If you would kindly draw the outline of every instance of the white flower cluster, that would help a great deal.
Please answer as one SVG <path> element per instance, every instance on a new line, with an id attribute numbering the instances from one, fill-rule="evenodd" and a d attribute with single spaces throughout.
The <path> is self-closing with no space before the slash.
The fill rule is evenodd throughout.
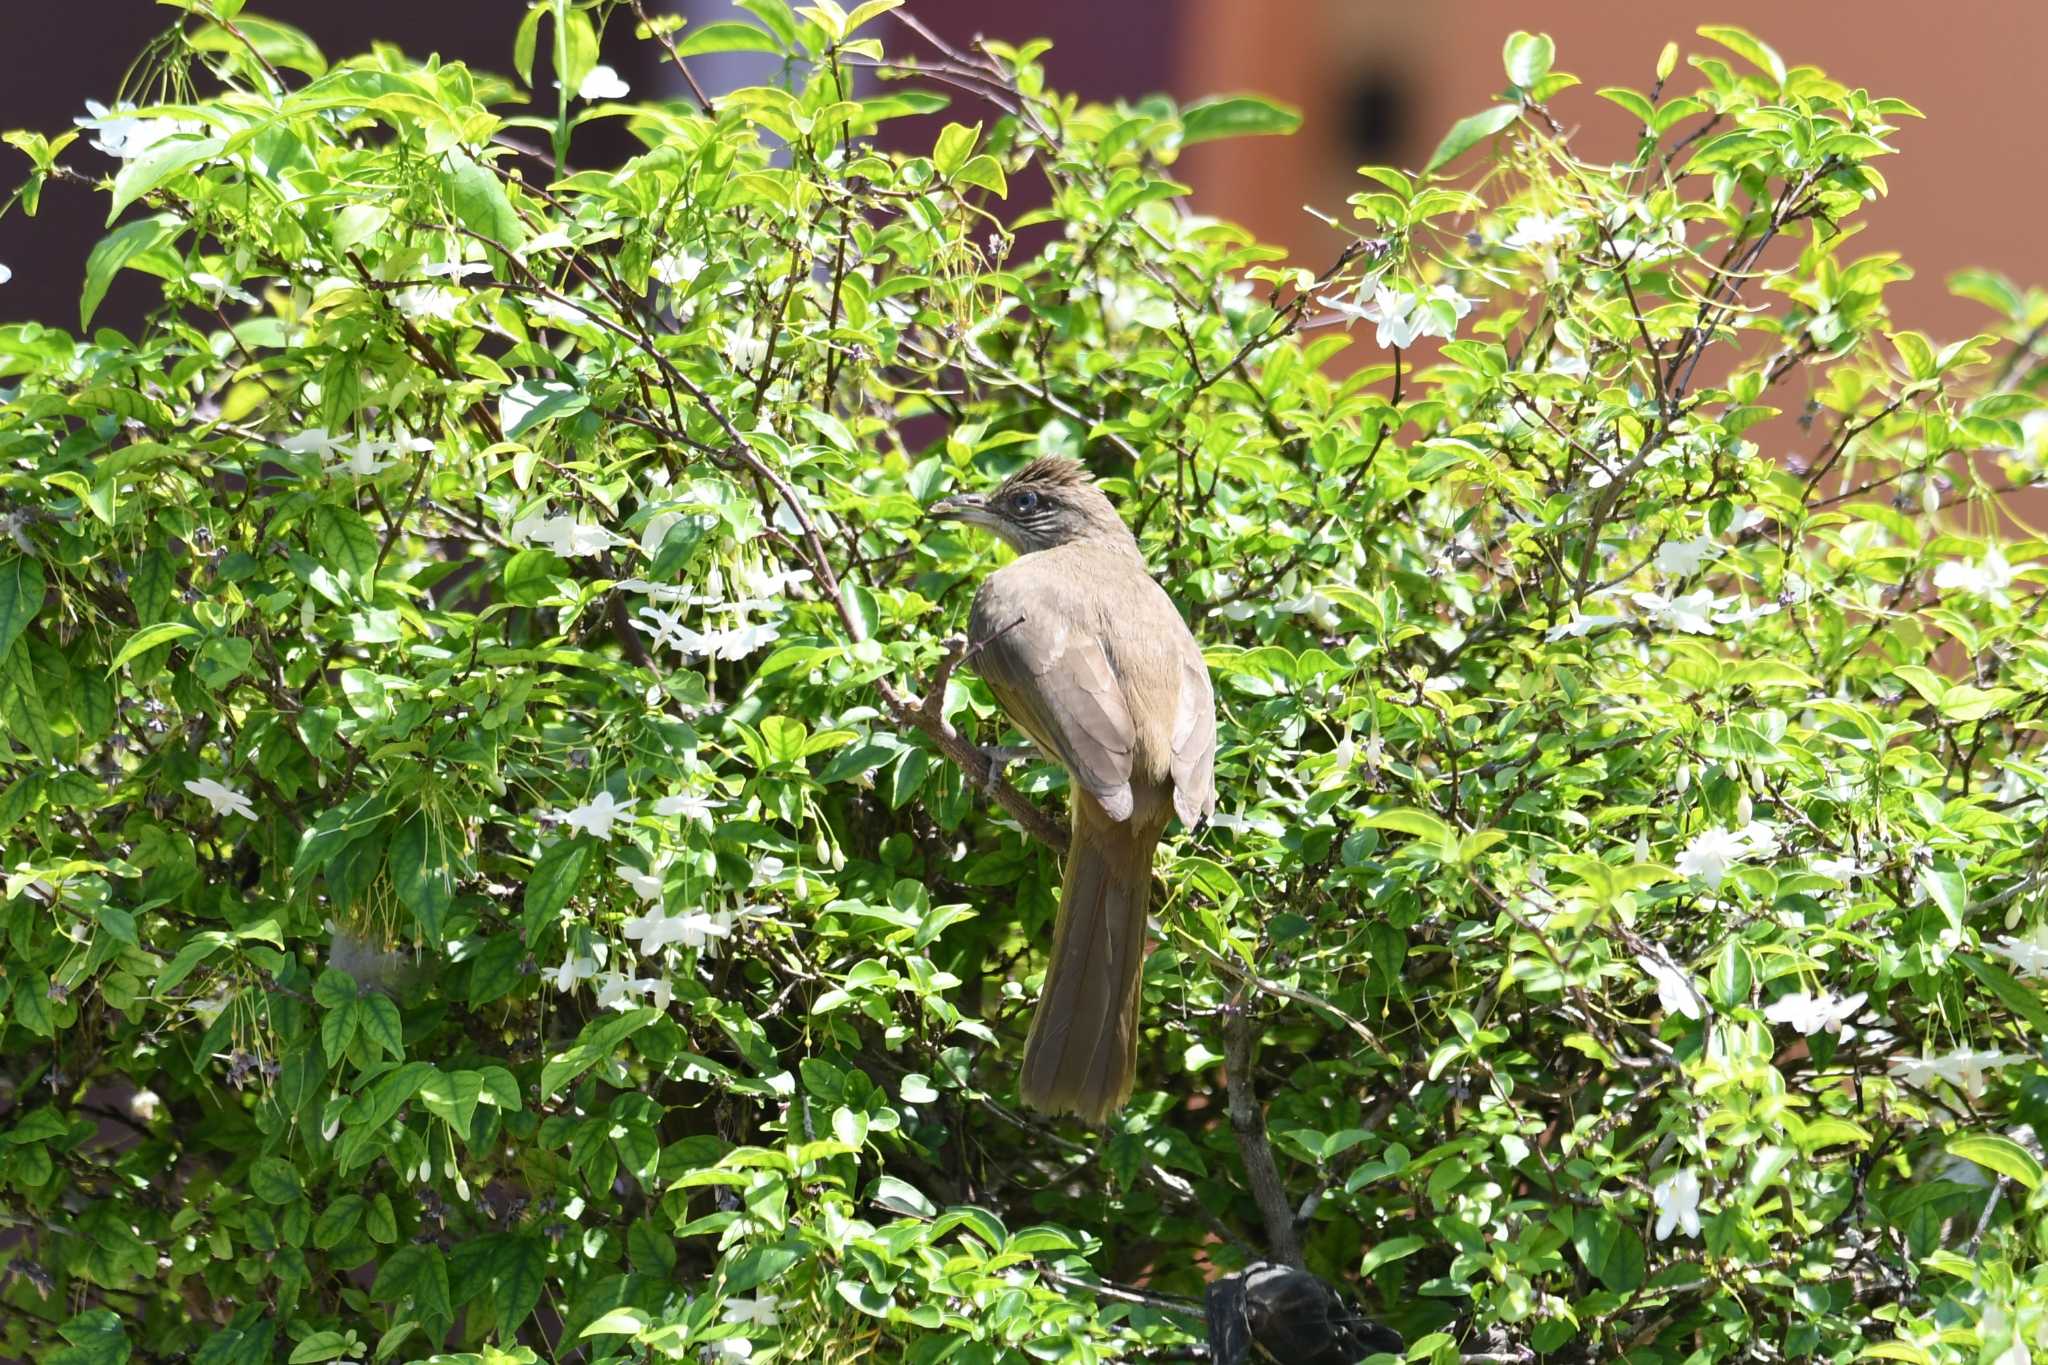
<path id="1" fill-rule="evenodd" d="M 579 522 L 570 514 L 528 516 L 515 521 L 509 531 L 510 538 L 521 545 L 545 547 L 566 559 L 598 554 L 629 542 L 606 528 Z"/>
<path id="2" fill-rule="evenodd" d="M 136 105 L 124 102 L 110 109 L 96 101 L 85 102 L 90 116 L 72 120 L 76 126 L 99 133 L 90 144 L 105 154 L 124 160 L 133 160 L 144 156 L 159 143 L 171 137 L 204 134 L 207 125 L 199 122 L 158 117 L 138 117 L 133 114 Z"/>
<path id="3" fill-rule="evenodd" d="M 350 441 L 340 434 L 331 434 L 323 427 L 314 427 L 277 441 L 278 447 L 293 454 L 310 454 L 324 461 L 322 468 L 326 474 L 344 473 L 356 477 L 373 477 L 399 462 L 394 457 L 407 453 L 424 454 L 435 449 L 432 439 L 412 437 L 402 429 L 391 439 L 381 441 L 364 435 Z"/>
<path id="4" fill-rule="evenodd" d="M 1904 1083 L 1924 1089 L 1938 1082 L 1944 1082 L 1958 1089 L 1971 1100 L 1979 1099 L 1986 1089 L 1988 1072 L 1997 1068 L 2033 1060 L 2032 1055 L 1958 1049 L 1941 1056 L 1924 1058 L 1902 1057 L 1893 1059 L 1888 1070 L 1890 1075 Z"/>
<path id="5" fill-rule="evenodd" d="M 1318 301 L 1350 319 L 1376 323 L 1375 343 L 1383 348 L 1407 348 L 1423 337 L 1436 336 L 1447 340 L 1455 336 L 1458 322 L 1473 310 L 1473 300 L 1463 297 L 1447 284 L 1439 284 L 1425 292 L 1405 286 L 1395 287 L 1382 280 L 1375 282 L 1371 302 L 1337 296 L 1320 296 Z"/>
<path id="6" fill-rule="evenodd" d="M 772 623 L 750 621 L 752 613 L 773 610 L 790 589 L 811 578 L 808 570 L 771 570 L 743 564 L 732 571 L 730 585 L 736 595 L 726 596 L 715 574 L 702 593 L 639 579 L 623 580 L 620 589 L 643 593 L 655 602 L 671 603 L 679 609 L 670 611 L 653 604 L 639 608 L 631 626 L 685 658 L 741 659 L 778 640 L 780 630 Z M 731 625 L 707 630 L 685 622 L 682 608 L 691 606 L 734 615 Z M 652 557 L 675 516 L 666 512 L 650 521 L 642 541 L 642 550 Z"/>

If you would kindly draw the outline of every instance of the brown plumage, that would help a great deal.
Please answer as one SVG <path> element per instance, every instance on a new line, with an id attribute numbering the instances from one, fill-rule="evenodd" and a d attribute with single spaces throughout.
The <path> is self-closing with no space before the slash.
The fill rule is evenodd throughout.
<path id="1" fill-rule="evenodd" d="M 1042 457 L 1015 473 L 992 495 L 961 495 L 936 504 L 929 515 L 986 527 L 1019 552 L 1019 558 L 983 581 L 969 615 L 974 665 L 1015 725 L 1068 771 L 1072 788 L 1072 835 L 1051 959 L 1026 1044 L 1020 1091 L 1033 1107 L 1101 1121 L 1128 1100 L 1135 1073 L 1139 994 L 1154 848 L 1173 813 L 1193 827 L 1214 811 L 1214 699 L 1200 648 L 1167 595 L 1150 577 L 1133 536 L 1079 464 Z"/>

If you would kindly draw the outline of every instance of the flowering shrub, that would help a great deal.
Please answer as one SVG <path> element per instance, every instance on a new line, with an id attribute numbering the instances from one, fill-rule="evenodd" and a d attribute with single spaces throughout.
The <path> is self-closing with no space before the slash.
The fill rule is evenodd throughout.
<path id="1" fill-rule="evenodd" d="M 297 32 L 224 0 L 191 0 L 118 103 L 58 135 L 9 134 L 31 165 L 14 207 L 103 188 L 114 226 L 90 258 L 78 331 L 0 327 L 0 1354 L 58 1363 L 606 1359 L 1007 1361 L 1186 1357 L 1204 1282 L 1255 1257 L 1302 1261 L 1406 1334 L 1412 1359 L 2027 1361 L 2048 1320 L 2041 1157 L 2047 650 L 2041 542 L 2014 538 L 1996 499 L 2040 478 L 2043 295 L 1982 273 L 1955 282 L 1986 309 L 1981 336 L 1931 340 L 1886 310 L 1904 263 L 1851 248 L 1904 104 L 1839 83 L 1728 27 L 1658 59 L 1650 89 L 1577 90 L 1542 36 L 1512 35 L 1500 101 L 1456 125 L 1423 173 L 1371 167 L 1326 261 L 1299 264 L 1188 207 L 1171 166 L 1189 143 L 1291 128 L 1290 113 L 1251 98 L 1089 107 L 1047 89 L 1035 45 L 948 49 L 892 5 L 759 1 L 696 29 L 637 16 L 673 61 L 738 49 L 778 56 L 778 84 L 654 104 L 594 62 L 609 4 L 540 0 L 517 25 L 513 77 L 377 51 L 331 65 Z M 1014 1073 L 1056 901 L 1062 774 L 1042 762 L 991 772 L 998 713 L 949 640 L 993 550 L 921 519 L 922 506 L 1048 453 L 1088 462 L 1205 643 L 1219 698 L 1218 818 L 1164 847 L 1136 1098 L 1099 1131 L 1020 1111 Z M 116 272 L 160 280 L 162 300 L 133 335 L 92 324 Z M 578 160 L 577 129 L 621 120 L 646 149 L 617 168 Z M 1638 128 L 1629 160 L 1584 160 L 1566 127 Z"/>

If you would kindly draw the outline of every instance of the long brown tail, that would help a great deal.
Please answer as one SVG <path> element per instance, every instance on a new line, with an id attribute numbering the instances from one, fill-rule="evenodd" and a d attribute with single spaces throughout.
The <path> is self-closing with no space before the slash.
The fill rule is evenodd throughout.
<path id="1" fill-rule="evenodd" d="M 1076 801 L 1073 830 L 1051 958 L 1027 1039 L 1021 1081 L 1022 1098 L 1032 1107 L 1048 1113 L 1068 1112 L 1099 1123 L 1124 1105 L 1134 1085 L 1140 992 L 1153 854 L 1160 831 L 1111 821 L 1083 797 Z"/>

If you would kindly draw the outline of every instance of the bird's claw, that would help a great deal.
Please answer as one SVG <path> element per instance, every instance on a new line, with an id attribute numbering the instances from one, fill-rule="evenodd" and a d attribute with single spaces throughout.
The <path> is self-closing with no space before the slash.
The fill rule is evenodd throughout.
<path id="1" fill-rule="evenodd" d="M 985 794 L 991 794 L 1007 766 L 1014 763 L 1031 760 L 1038 756 L 1038 750 L 1033 745 L 1021 745 L 1007 746 L 982 746 L 979 751 L 987 761 L 987 769 L 979 785 Z"/>

